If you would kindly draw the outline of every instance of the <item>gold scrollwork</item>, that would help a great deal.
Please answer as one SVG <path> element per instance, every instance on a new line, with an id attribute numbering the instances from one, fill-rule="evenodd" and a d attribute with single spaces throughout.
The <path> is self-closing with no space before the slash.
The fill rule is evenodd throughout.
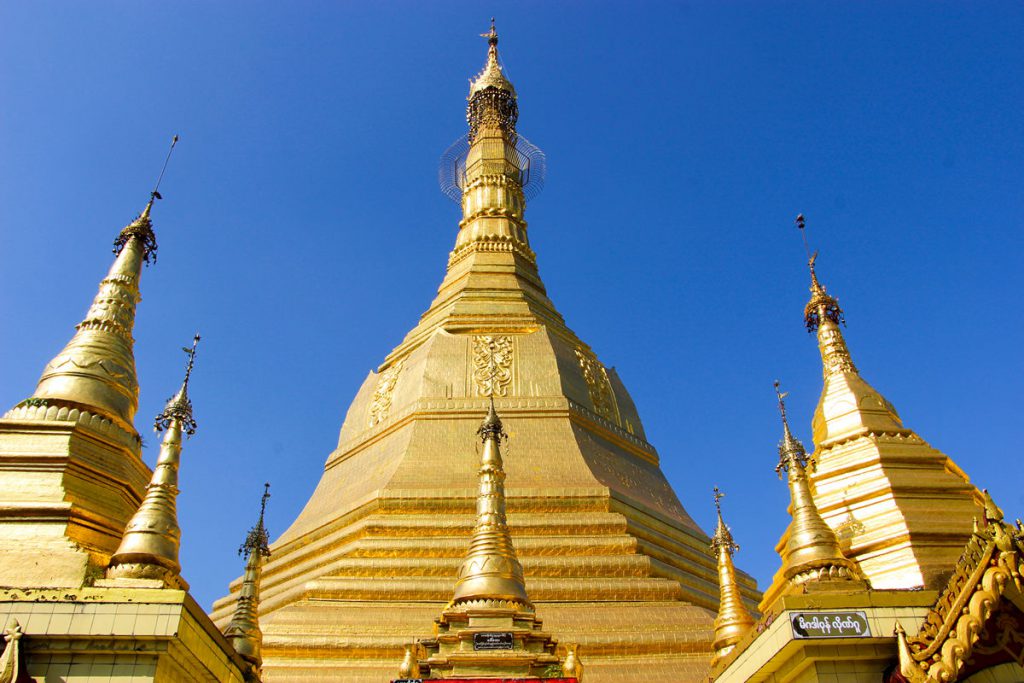
<path id="1" fill-rule="evenodd" d="M 400 359 L 381 373 L 378 379 L 371 402 L 369 414 L 369 426 L 371 427 L 385 420 L 391 407 L 393 392 L 400 373 L 404 365 L 404 359 Z"/>
<path id="2" fill-rule="evenodd" d="M 596 413 L 609 420 L 618 424 L 617 410 L 611 384 L 606 370 L 593 354 L 578 347 L 575 352 L 588 387 L 588 392 Z"/>
<path id="3" fill-rule="evenodd" d="M 495 396 L 502 397 L 507 395 L 512 376 L 513 343 L 511 336 L 498 336 L 478 335 L 473 337 L 473 379 L 478 394 L 487 397 Z"/>

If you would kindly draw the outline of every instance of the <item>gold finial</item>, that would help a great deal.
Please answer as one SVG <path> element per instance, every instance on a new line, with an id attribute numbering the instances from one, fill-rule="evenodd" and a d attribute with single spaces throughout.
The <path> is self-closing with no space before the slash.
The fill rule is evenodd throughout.
<path id="1" fill-rule="evenodd" d="M 406 646 L 404 656 L 399 668 L 399 678 L 406 679 L 419 679 L 421 675 L 421 670 L 417 657 L 418 643 L 413 643 Z"/>
<path id="2" fill-rule="evenodd" d="M 113 251 L 114 255 L 120 255 L 129 242 L 135 240 L 140 247 L 143 261 L 147 264 L 156 262 L 158 246 L 150 217 L 151 210 L 155 199 L 163 199 L 158 190 L 173 151 L 179 139 L 179 135 L 174 135 L 163 165 L 149 199 L 142 212 L 134 221 L 124 228 L 114 242 Z"/>
<path id="3" fill-rule="evenodd" d="M 182 388 L 168 402 L 166 408 L 156 419 L 155 427 L 156 431 L 165 431 L 156 465 L 144 499 L 126 527 L 120 546 L 111 559 L 106 577 L 113 579 L 121 578 L 159 580 L 166 587 L 187 588 L 187 584 L 180 576 L 181 567 L 179 562 L 180 528 L 177 521 L 176 504 L 178 477 L 182 447 L 182 433 L 193 434 L 196 427 L 187 393 L 187 387 L 194 363 L 195 350 L 200 338 L 196 333 L 191 349 L 183 348 L 189 356 Z"/>
<path id="4" fill-rule="evenodd" d="M 269 482 L 264 485 L 265 487 L 261 502 L 260 514 L 256 525 L 249 531 L 245 540 L 239 549 L 239 554 L 248 559 L 250 555 L 255 552 L 261 553 L 265 558 L 270 557 L 269 540 L 269 536 L 264 524 L 264 518 L 267 500 L 272 496 L 269 492 L 270 485 Z"/>
<path id="5" fill-rule="evenodd" d="M 808 266 L 811 279 L 810 291 L 812 295 L 811 299 L 805 308 L 805 323 L 809 333 L 816 331 L 824 321 L 830 321 L 837 325 L 841 324 L 845 325 L 845 318 L 837 298 L 828 294 L 826 288 L 820 284 L 816 274 L 816 260 L 818 256 L 818 251 L 811 252 L 806 232 L 806 221 L 803 214 L 799 214 L 794 221 L 800 233 L 808 260 Z"/>
<path id="6" fill-rule="evenodd" d="M 717 522 L 715 534 L 712 537 L 710 546 L 712 551 L 716 553 L 723 549 L 730 555 L 740 547 L 736 544 L 729 528 L 724 522 L 721 511 L 720 500 L 726 496 L 716 485 L 713 489 L 713 497 L 717 515 Z"/>
<path id="7" fill-rule="evenodd" d="M 499 443 L 507 438 L 491 397 L 488 413 L 477 432 L 483 440 L 477 504 L 477 518 L 469 550 L 459 570 L 453 601 L 449 608 L 472 602 L 476 606 L 501 605 L 531 612 L 533 608 L 526 593 L 522 567 L 515 553 L 507 523 L 504 483 L 505 477 Z"/>
<path id="8" fill-rule="evenodd" d="M 788 471 L 791 466 L 798 466 L 802 469 L 810 465 L 812 469 L 814 465 L 807 454 L 801 442 L 792 435 L 788 422 L 786 411 L 785 399 L 789 392 L 781 392 L 779 380 L 775 380 L 773 385 L 777 396 L 778 406 L 784 430 L 783 437 L 779 445 L 780 460 L 775 469 L 781 480 L 782 471 Z"/>
<path id="9" fill-rule="evenodd" d="M 194 434 L 197 428 L 197 424 L 193 416 L 192 404 L 188 396 L 188 385 L 193 368 L 197 346 L 201 338 L 198 333 L 194 335 L 192 347 L 181 347 L 188 356 L 183 382 L 178 392 L 168 400 L 164 410 L 155 417 L 154 428 L 158 432 L 168 428 L 174 420 L 179 421 L 182 428 L 189 437 Z"/>
<path id="10" fill-rule="evenodd" d="M 566 644 L 566 656 L 562 668 L 563 674 L 569 678 L 575 678 L 578 683 L 582 683 L 584 667 L 579 656 L 579 646 L 576 644 Z"/>
<path id="11" fill-rule="evenodd" d="M 813 465 L 801 442 L 794 437 L 789 428 L 784 400 L 789 392 L 781 392 L 778 379 L 774 385 L 783 424 L 783 437 L 778 446 L 779 462 L 775 469 L 781 479 L 782 471 L 786 471 L 791 497 L 792 521 L 787 542 L 782 554 L 784 565 L 783 577 L 795 586 L 813 580 L 855 580 L 860 578 L 859 572 L 854 564 L 843 555 L 835 532 L 825 523 L 818 510 L 811 494 L 806 468 Z"/>
<path id="12" fill-rule="evenodd" d="M 116 432 L 138 444 L 139 438 L 133 423 L 138 404 L 139 390 L 133 350 L 133 330 L 137 305 L 140 299 L 139 285 L 142 265 L 156 260 L 157 245 L 150 218 L 150 210 L 159 193 L 155 188 L 142 213 L 121 231 L 114 244 L 115 259 L 74 336 L 63 349 L 44 369 L 33 395 L 10 410 L 7 417 L 35 420 L 50 420 L 55 415 L 73 411 L 84 417 L 93 416 L 115 426 Z M 178 142 L 175 135 L 171 148 Z M 65 408 L 61 412 L 50 408 Z"/>
<path id="13" fill-rule="evenodd" d="M 732 555 L 739 547 L 734 541 L 730 530 L 722 518 L 720 502 L 724 495 L 717 486 L 712 490 L 717 513 L 717 527 L 710 546 L 717 557 L 720 591 L 720 603 L 718 613 L 714 622 L 715 631 L 713 664 L 729 653 L 740 639 L 753 626 L 754 621 L 742 602 L 740 591 L 735 576 Z"/>
<path id="14" fill-rule="evenodd" d="M 21 668 L 22 653 L 21 640 L 24 636 L 22 628 L 17 619 L 12 616 L 2 634 L 3 639 L 6 643 L 5 649 L 0 657 L 0 683 L 16 683 L 22 679 L 24 673 Z"/>
<path id="15" fill-rule="evenodd" d="M 496 47 L 498 43 L 498 35 L 496 31 L 495 18 L 492 16 L 490 20 L 491 24 L 489 33 L 479 34 L 488 39 L 488 43 L 490 47 Z"/>
<path id="16" fill-rule="evenodd" d="M 492 19 L 491 31 L 480 36 L 488 38 L 488 51 L 487 60 L 483 69 L 475 79 L 471 80 L 467 109 L 467 120 L 470 128 L 468 141 L 473 142 L 483 128 L 495 127 L 512 140 L 516 137 L 515 127 L 518 117 L 515 88 L 505 76 L 499 61 L 497 48 L 498 36 Z"/>
<path id="17" fill-rule="evenodd" d="M 258 673 L 262 663 L 262 632 L 259 625 L 259 592 L 263 563 L 270 555 L 268 535 L 264 523 L 266 504 L 270 496 L 269 489 L 271 484 L 265 483 L 261 502 L 259 518 L 255 526 L 251 528 L 239 550 L 239 554 L 245 557 L 246 565 L 243 580 L 232 619 L 224 630 L 224 634 L 241 657 Z"/>

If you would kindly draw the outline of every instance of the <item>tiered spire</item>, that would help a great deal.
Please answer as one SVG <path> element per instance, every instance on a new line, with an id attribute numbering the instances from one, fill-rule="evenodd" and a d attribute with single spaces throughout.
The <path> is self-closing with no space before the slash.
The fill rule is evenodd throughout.
<path id="1" fill-rule="evenodd" d="M 138 406 L 138 386 L 133 349 L 133 329 L 137 303 L 141 299 L 139 287 L 142 264 L 156 260 L 157 244 L 150 216 L 154 200 L 162 197 L 155 187 L 141 214 L 121 231 L 114 244 L 115 261 L 100 286 L 91 306 L 73 337 L 61 352 L 45 367 L 32 397 L 18 405 L 8 416 L 29 417 L 26 411 L 36 411 L 53 406 L 95 413 L 111 421 L 122 430 L 138 439 L 132 422 Z M 179 138 L 175 135 L 171 144 L 171 151 Z"/>
<path id="2" fill-rule="evenodd" d="M 876 588 L 913 588 L 943 580 L 946 565 L 955 560 L 970 529 L 975 491 L 959 468 L 943 454 L 932 448 L 903 424 L 893 405 L 860 376 L 840 329 L 846 320 L 837 298 L 828 292 L 816 274 L 817 251 L 812 254 L 807 246 L 805 218 L 800 214 L 795 222 L 804 238 L 810 276 L 810 297 L 803 314 L 808 332 L 816 332 L 823 370 L 823 389 L 812 422 L 818 469 L 812 476 L 818 511 L 848 544 L 847 554 Z"/>
<path id="3" fill-rule="evenodd" d="M 712 646 L 715 651 L 712 665 L 733 650 L 736 644 L 753 626 L 754 620 L 743 604 L 736 579 L 732 556 L 739 547 L 735 542 L 729 528 L 724 522 L 719 501 L 725 496 L 716 486 L 713 492 L 717 515 L 717 528 L 711 540 L 710 549 L 717 555 L 720 595 L 719 609 L 714 623 L 715 629 L 715 639 Z"/>
<path id="4" fill-rule="evenodd" d="M 498 606 L 529 611 L 534 611 L 526 592 L 523 570 L 515 552 L 507 524 L 504 485 L 505 476 L 500 450 L 500 440 L 507 438 L 496 412 L 492 396 L 487 416 L 478 431 L 483 441 L 483 450 L 479 475 L 479 490 L 477 502 L 477 519 L 468 553 L 459 570 L 454 597 L 450 607 L 481 606 Z"/>
<path id="5" fill-rule="evenodd" d="M 827 292 L 826 287 L 820 283 L 816 273 L 816 261 L 819 253 L 808 254 L 808 265 L 811 281 L 810 288 L 811 296 L 805 308 L 804 318 L 808 333 L 816 332 L 823 365 L 825 388 L 813 421 L 814 443 L 820 446 L 838 439 L 845 439 L 867 431 L 892 432 L 906 431 L 893 405 L 861 378 L 854 364 L 840 328 L 845 322 L 845 316 L 837 298 Z M 803 235 L 806 227 L 803 214 L 797 216 L 796 223 Z M 831 394 L 841 394 L 841 400 L 825 400 Z"/>
<path id="6" fill-rule="evenodd" d="M 120 578 L 158 580 L 168 587 L 188 587 L 180 575 L 181 566 L 178 559 L 180 546 L 180 528 L 177 521 L 176 506 L 178 475 L 183 433 L 191 436 L 197 428 L 188 394 L 188 386 L 200 337 L 196 334 L 191 348 L 183 348 L 188 357 L 184 380 L 178 392 L 168 400 L 163 412 L 156 417 L 154 426 L 157 431 L 165 431 L 156 465 L 144 499 L 126 527 L 120 546 L 111 559 L 107 574 L 110 579 Z"/>
<path id="7" fill-rule="evenodd" d="M 234 614 L 224 633 L 240 656 L 250 664 L 257 677 L 262 664 L 262 632 L 259 625 L 259 590 L 263 563 L 270 557 L 269 538 L 264 522 L 266 504 L 269 497 L 269 483 L 267 483 L 262 497 L 260 513 L 257 523 L 249 532 L 238 553 L 246 559 L 245 571 Z"/>
<path id="8" fill-rule="evenodd" d="M 775 469 L 780 477 L 786 472 L 790 491 L 792 520 L 788 532 L 788 538 L 781 554 L 783 561 L 782 577 L 791 587 L 815 581 L 850 581 L 861 579 L 857 566 L 844 556 L 835 533 L 824 521 L 818 511 L 811 494 L 807 473 L 808 466 L 814 467 L 801 442 L 794 437 L 788 424 L 784 399 L 787 394 L 779 391 L 779 381 L 775 381 L 775 387 L 783 428 L 783 437 L 778 447 L 779 462 Z M 774 586 L 766 592 L 766 600 L 773 591 Z"/>
<path id="9" fill-rule="evenodd" d="M 469 550 L 458 572 L 453 598 L 436 621 L 435 638 L 421 641 L 407 650 L 399 672 L 403 675 L 418 670 L 421 678 L 499 677 L 504 678 L 557 678 L 563 673 L 562 662 L 556 654 L 557 641 L 542 630 L 526 590 L 522 567 L 515 553 L 506 519 L 503 464 L 500 449 L 500 441 L 507 438 L 491 397 L 487 416 L 477 432 L 483 441 L 477 501 L 477 516 Z M 493 648 L 480 643 L 479 638 L 498 637 L 496 645 L 501 654 L 496 657 Z M 422 645 L 426 656 L 414 664 L 413 660 Z M 579 665 L 574 652 L 572 660 Z"/>
<path id="10" fill-rule="evenodd" d="M 487 62 L 480 74 L 471 84 L 467 107 L 468 139 L 470 146 L 466 156 L 461 178 L 463 217 L 455 247 L 449 259 L 449 269 L 474 252 L 513 252 L 533 265 L 535 256 L 529 246 L 526 233 L 524 183 L 523 168 L 527 161 L 524 154 L 517 150 L 518 134 L 516 128 L 518 117 L 517 97 L 513 86 L 504 75 L 497 56 L 498 37 L 492 21 L 491 31 L 483 35 L 489 42 Z"/>

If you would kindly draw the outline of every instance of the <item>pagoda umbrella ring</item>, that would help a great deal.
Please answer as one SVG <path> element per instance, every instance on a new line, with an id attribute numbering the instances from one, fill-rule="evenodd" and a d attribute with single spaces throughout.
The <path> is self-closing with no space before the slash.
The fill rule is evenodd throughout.
<path id="1" fill-rule="evenodd" d="M 546 157 L 543 151 L 519 133 L 515 137 L 515 168 L 526 200 L 533 200 L 543 189 L 547 170 Z M 461 204 L 463 192 L 466 182 L 466 161 L 470 146 L 468 134 L 460 137 L 442 154 L 439 163 L 438 178 L 441 191 L 454 202 Z"/>

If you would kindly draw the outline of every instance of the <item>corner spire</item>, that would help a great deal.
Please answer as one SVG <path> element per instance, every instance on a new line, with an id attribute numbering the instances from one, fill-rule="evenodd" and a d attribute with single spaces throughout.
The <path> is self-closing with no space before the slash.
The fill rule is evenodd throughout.
<path id="1" fill-rule="evenodd" d="M 250 664 L 257 676 L 262 665 L 262 632 L 259 625 L 259 592 L 263 563 L 270 557 L 269 538 L 264 522 L 266 504 L 270 496 L 269 492 L 270 484 L 266 483 L 261 502 L 260 514 L 256 525 L 251 528 L 238 552 L 247 560 L 243 580 L 232 619 L 224 630 L 224 634 L 241 657 Z"/>
<path id="2" fill-rule="evenodd" d="M 155 188 L 141 214 L 121 231 L 114 244 L 115 259 L 83 320 L 76 326 L 76 333 L 64 348 L 44 369 L 33 395 L 13 408 L 6 416 L 27 419 L 48 419 L 62 408 L 92 413 L 110 421 L 137 442 L 139 438 L 132 423 L 138 406 L 138 385 L 133 348 L 133 330 L 137 304 L 141 298 L 139 287 L 142 264 L 156 261 L 157 243 L 150 216 L 154 200 L 161 197 Z M 179 138 L 175 136 L 171 145 L 171 151 Z"/>
<path id="3" fill-rule="evenodd" d="M 754 620 L 743 604 L 735 575 L 732 554 L 740 548 L 735 542 L 729 528 L 724 522 L 719 501 L 726 495 L 714 486 L 714 499 L 717 515 L 717 528 L 711 540 L 710 548 L 717 556 L 720 592 L 719 610 L 714 622 L 715 638 L 712 646 L 715 652 L 712 665 L 732 651 L 737 643 L 753 626 Z"/>
<path id="4" fill-rule="evenodd" d="M 156 465 L 142 503 L 127 525 L 120 546 L 111 558 L 107 573 L 108 579 L 129 579 L 156 580 L 166 587 L 187 589 L 187 584 L 180 576 L 181 566 L 179 562 L 180 532 L 176 512 L 177 485 L 183 432 L 191 436 L 196 430 L 191 403 L 187 395 L 187 387 L 194 363 L 196 348 L 201 337 L 196 334 L 191 348 L 183 347 L 188 357 L 184 379 L 181 388 L 167 403 L 165 409 L 155 420 L 155 430 L 165 432 Z"/>
<path id="5" fill-rule="evenodd" d="M 783 577 L 789 584 L 796 586 L 813 581 L 857 580 L 861 578 L 856 565 L 844 556 L 835 533 L 824 521 L 819 513 L 812 497 L 806 469 L 815 465 L 808 456 L 801 442 L 793 436 L 788 424 L 784 399 L 789 393 L 780 391 L 779 382 L 775 381 L 774 385 L 783 426 L 783 438 L 778 446 L 779 462 L 775 469 L 780 478 L 786 471 L 791 497 L 792 522 L 789 529 L 787 542 L 781 554 L 783 561 Z"/>
<path id="6" fill-rule="evenodd" d="M 483 442 L 477 503 L 477 518 L 469 550 L 459 570 L 452 607 L 467 603 L 477 606 L 501 606 L 532 612 L 533 608 L 527 595 L 522 567 L 515 553 L 507 523 L 504 484 L 505 476 L 500 450 L 500 442 L 507 438 L 491 397 L 488 413 L 477 432 Z"/>

